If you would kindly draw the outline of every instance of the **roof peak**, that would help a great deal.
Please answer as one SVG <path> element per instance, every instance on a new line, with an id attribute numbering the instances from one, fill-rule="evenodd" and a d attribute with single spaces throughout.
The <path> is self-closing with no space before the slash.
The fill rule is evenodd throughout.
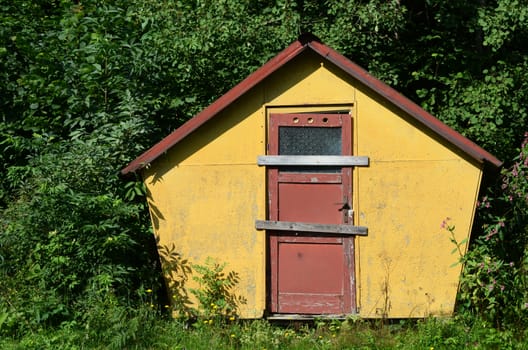
<path id="1" fill-rule="evenodd" d="M 364 86 L 370 89 L 384 99 L 388 101 L 422 125 L 478 162 L 490 164 L 496 169 L 502 165 L 501 161 L 427 112 L 419 106 L 367 72 L 344 56 L 322 43 L 320 39 L 310 33 L 302 33 L 297 40 L 210 105 L 130 163 L 121 172 L 125 174 L 136 171 L 146 166 L 205 123 L 217 115 L 228 106 L 258 84 L 309 48 L 326 60 L 334 64 L 344 72 Z"/>
<path id="2" fill-rule="evenodd" d="M 313 41 L 321 43 L 323 42 L 318 37 L 313 34 L 309 32 L 304 32 L 299 35 L 298 40 L 302 45 L 305 45 Z"/>

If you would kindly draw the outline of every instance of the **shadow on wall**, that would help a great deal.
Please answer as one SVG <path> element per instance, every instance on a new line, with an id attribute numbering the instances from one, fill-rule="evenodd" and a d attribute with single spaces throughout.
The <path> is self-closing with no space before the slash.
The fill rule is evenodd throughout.
<path id="1" fill-rule="evenodd" d="M 171 303 L 173 313 L 182 314 L 179 316 L 187 317 L 191 316 L 191 302 L 185 286 L 192 271 L 191 265 L 187 259 L 183 259 L 180 253 L 176 251 L 174 243 L 170 245 L 160 245 L 158 236 L 156 240 L 158 252 L 161 264 L 161 267 L 165 283 L 166 292 Z"/>
<path id="2" fill-rule="evenodd" d="M 224 271 L 227 264 L 218 262 L 214 259 L 207 258 L 204 265 L 192 264 L 177 251 L 174 243 L 167 245 L 161 245 L 157 239 L 157 246 L 165 282 L 165 287 L 173 316 L 180 317 L 187 320 L 205 319 L 210 321 L 214 318 L 218 320 L 233 320 L 238 318 L 241 305 L 248 303 L 245 297 L 237 294 L 236 289 L 240 281 L 239 273 L 232 271 Z M 198 288 L 187 288 L 187 283 L 194 270 L 192 278 Z M 195 297 L 196 305 L 191 301 L 188 291 Z"/>

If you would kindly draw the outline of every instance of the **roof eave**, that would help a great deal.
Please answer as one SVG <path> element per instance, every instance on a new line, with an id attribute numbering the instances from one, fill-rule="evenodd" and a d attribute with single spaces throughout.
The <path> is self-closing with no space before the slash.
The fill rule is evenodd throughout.
<path id="1" fill-rule="evenodd" d="M 391 87 L 371 75 L 365 70 L 345 57 L 329 47 L 319 42 L 315 41 L 308 43 L 309 47 L 366 86 L 371 89 L 410 116 L 420 124 L 432 131 L 456 146 L 475 160 L 480 163 L 487 163 L 492 166 L 498 168 L 502 166 L 503 162 L 470 140 L 451 128 Z"/>
<path id="2" fill-rule="evenodd" d="M 257 70 L 211 104 L 199 113 L 152 147 L 130 163 L 120 172 L 124 175 L 138 170 L 149 165 L 153 161 L 181 140 L 190 134 L 206 122 L 212 118 L 249 90 L 258 84 L 272 73 L 297 56 L 301 52 L 308 46 L 300 40 L 293 43 Z"/>
<path id="3" fill-rule="evenodd" d="M 371 75 L 365 70 L 334 50 L 323 44 L 313 35 L 305 34 L 233 88 L 210 105 L 130 163 L 120 172 L 124 175 L 135 172 L 147 166 L 153 161 L 166 152 L 178 142 L 193 132 L 267 77 L 297 56 L 306 49 L 309 48 L 332 63 L 412 117 L 417 122 L 457 147 L 479 163 L 498 168 L 502 165 L 501 161 L 462 135 L 452 129 L 386 84 Z"/>

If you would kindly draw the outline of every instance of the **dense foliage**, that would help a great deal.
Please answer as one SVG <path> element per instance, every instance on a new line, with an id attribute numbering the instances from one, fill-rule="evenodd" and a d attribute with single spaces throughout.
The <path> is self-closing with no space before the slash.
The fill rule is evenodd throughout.
<path id="1" fill-rule="evenodd" d="M 461 260 L 465 267 L 461 282 L 459 295 L 461 310 L 474 312 L 491 322 L 496 322 L 497 326 L 506 326 L 514 324 L 524 328 L 528 323 L 528 132 L 526 132 L 518 153 L 514 158 L 514 163 L 508 168 L 503 169 L 500 179 L 500 188 L 496 195 L 485 195 L 479 203 L 481 227 L 479 233 L 474 239 L 472 248 L 465 256 L 461 256 Z M 455 229 L 454 225 L 449 228 Z"/>
<path id="2" fill-rule="evenodd" d="M 264 320 L 235 321 L 224 324 L 209 323 L 204 321 L 200 326 L 189 329 L 186 324 L 179 321 L 161 319 L 154 313 L 140 308 L 128 313 L 129 319 L 118 321 L 101 319 L 101 323 L 110 327 L 75 329 L 65 327 L 55 330 L 45 330 L 32 334 L 28 334 L 19 340 L 7 339 L 0 339 L 0 347 L 5 350 L 48 349 L 103 349 L 114 350 L 129 349 L 184 350 L 234 349 L 247 350 L 261 349 L 278 350 L 341 350 L 366 349 L 387 350 L 482 349 L 499 349 L 503 350 L 526 349 L 526 343 L 517 337 L 512 330 L 496 330 L 487 323 L 479 322 L 468 324 L 455 319 L 430 319 L 415 321 L 403 321 L 387 324 L 380 322 L 369 322 L 351 318 L 344 321 L 317 320 L 312 323 L 282 325 L 272 324 Z M 126 316 L 122 313 L 115 316 Z"/>
<path id="3" fill-rule="evenodd" d="M 46 327 L 99 324 L 100 329 L 112 329 L 104 310 L 115 309 L 114 317 L 136 320 L 141 311 L 135 306 L 145 304 L 145 291 L 157 287 L 159 264 L 138 179 L 119 179 L 119 170 L 150 145 L 162 138 L 292 42 L 301 32 L 309 31 L 398 90 L 507 163 L 501 178 L 483 201 L 472 253 L 463 259 L 467 267 L 461 290 L 461 302 L 467 313 L 476 313 L 498 324 L 527 324 L 527 187 L 526 140 L 528 89 L 528 9 L 518 0 L 423 1 L 403 0 L 334 0 L 192 0 L 170 1 L 136 0 L 82 1 L 0 0 L 0 182 L 0 334 L 20 335 Z"/>

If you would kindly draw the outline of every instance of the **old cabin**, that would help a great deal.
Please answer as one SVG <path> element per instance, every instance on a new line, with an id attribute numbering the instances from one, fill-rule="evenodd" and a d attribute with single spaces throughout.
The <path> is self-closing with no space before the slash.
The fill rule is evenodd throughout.
<path id="1" fill-rule="evenodd" d="M 129 164 L 121 173 L 140 172 L 147 188 L 153 226 L 162 246 L 174 244 L 183 257 L 202 264 L 208 256 L 228 264 L 226 269 L 239 272 L 241 279 L 237 292 L 248 300 L 241 310 L 242 318 L 283 317 L 290 315 L 340 315 L 355 314 L 366 318 L 379 317 L 400 318 L 448 315 L 453 313 L 461 266 L 452 266 L 457 260 L 448 233 L 439 226 L 447 216 L 456 227 L 456 238 L 461 241 L 470 235 L 483 173 L 501 166 L 498 159 L 450 128 L 409 100 L 312 36 L 304 35 L 200 113 Z"/>

